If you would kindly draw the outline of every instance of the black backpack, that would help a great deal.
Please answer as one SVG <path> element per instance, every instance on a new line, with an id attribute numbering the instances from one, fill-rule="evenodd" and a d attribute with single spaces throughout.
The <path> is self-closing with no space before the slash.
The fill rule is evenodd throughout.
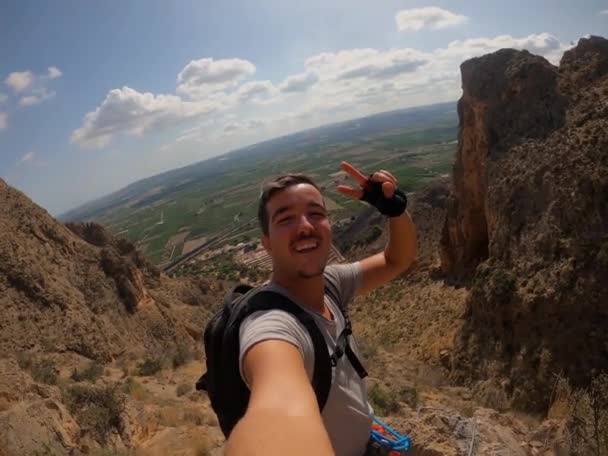
<path id="1" fill-rule="evenodd" d="M 335 284 L 326 275 L 326 291 L 339 306 L 345 320 L 345 329 L 339 336 L 336 346 L 330 356 L 326 341 L 311 315 L 289 299 L 278 293 L 244 284 L 238 284 L 225 295 L 223 307 L 217 312 L 207 324 L 204 333 L 204 344 L 207 370 L 196 383 L 196 389 L 207 391 L 212 407 L 217 416 L 222 431 L 227 439 L 236 424 L 245 413 L 249 402 L 250 392 L 240 375 L 239 364 L 239 329 L 242 322 L 255 311 L 277 309 L 289 312 L 297 318 L 309 332 L 315 352 L 315 360 L 312 384 L 321 412 L 328 398 L 333 378 L 333 369 L 342 355 L 346 354 L 351 363 L 361 378 L 367 377 L 367 372 L 351 348 L 348 339 L 352 332 L 352 327 L 347 315 L 340 302 Z"/>

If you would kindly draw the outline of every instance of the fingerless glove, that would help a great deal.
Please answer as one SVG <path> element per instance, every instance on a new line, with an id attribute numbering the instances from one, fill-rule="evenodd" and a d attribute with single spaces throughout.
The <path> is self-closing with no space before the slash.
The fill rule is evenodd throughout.
<path id="1" fill-rule="evenodd" d="M 405 212 L 407 205 L 407 198 L 404 192 L 397 188 L 396 188 L 392 198 L 388 199 L 385 197 L 382 188 L 382 183 L 368 179 L 366 186 L 363 191 L 363 195 L 360 200 L 367 202 L 378 209 L 380 213 L 388 217 L 395 217 L 399 216 Z"/>

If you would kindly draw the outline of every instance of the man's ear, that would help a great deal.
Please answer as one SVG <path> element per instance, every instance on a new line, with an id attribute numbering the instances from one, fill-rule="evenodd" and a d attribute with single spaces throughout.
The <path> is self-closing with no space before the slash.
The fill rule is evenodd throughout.
<path id="1" fill-rule="evenodd" d="M 261 237 L 261 241 L 264 248 L 269 255 L 271 252 L 270 240 L 268 236 L 265 235 Z"/>

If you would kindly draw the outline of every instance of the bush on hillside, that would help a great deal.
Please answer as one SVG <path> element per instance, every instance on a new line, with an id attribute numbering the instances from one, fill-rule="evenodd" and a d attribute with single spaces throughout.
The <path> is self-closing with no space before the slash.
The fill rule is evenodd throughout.
<path id="1" fill-rule="evenodd" d="M 92 362 L 87 368 L 81 371 L 74 369 L 72 373 L 70 378 L 76 382 L 89 381 L 94 382 L 102 376 L 104 371 L 104 368 L 102 364 L 98 362 Z"/>
<path id="2" fill-rule="evenodd" d="M 124 396 L 117 387 L 113 386 L 98 387 L 85 385 L 75 385 L 68 388 L 64 393 L 64 401 L 68 407 L 69 411 L 75 416 L 82 429 L 92 433 L 99 441 L 104 442 L 111 433 L 115 431 L 121 433 L 123 429 L 122 415 L 125 407 L 125 400 Z"/>

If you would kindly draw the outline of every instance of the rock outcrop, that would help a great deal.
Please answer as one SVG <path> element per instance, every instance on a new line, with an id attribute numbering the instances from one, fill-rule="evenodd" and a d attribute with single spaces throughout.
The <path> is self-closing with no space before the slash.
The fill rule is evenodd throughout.
<path id="1" fill-rule="evenodd" d="M 453 363 L 456 378 L 489 379 L 514 406 L 541 411 L 546 407 L 555 373 L 562 372 L 576 385 L 585 385 L 595 370 L 608 369 L 608 168 L 608 40 L 590 36 L 565 53 L 558 68 L 526 51 L 504 50 L 464 62 L 462 68 L 463 95 L 459 103 L 460 125 L 458 150 L 454 170 L 454 180 L 441 242 L 442 269 L 445 273 L 473 277 L 466 324 Z"/>

